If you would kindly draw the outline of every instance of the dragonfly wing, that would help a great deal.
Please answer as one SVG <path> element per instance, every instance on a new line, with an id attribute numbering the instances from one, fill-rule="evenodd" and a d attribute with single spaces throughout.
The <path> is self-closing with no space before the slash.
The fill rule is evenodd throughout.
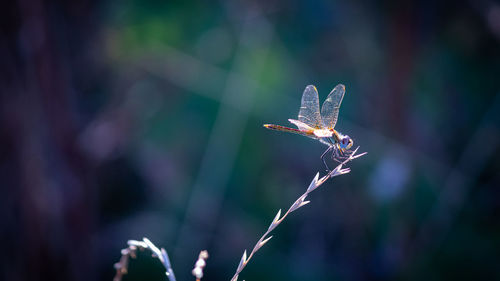
<path id="1" fill-rule="evenodd" d="M 315 129 L 306 124 L 298 120 L 293 119 L 289 119 L 287 120 L 296 126 L 297 126 L 299 130 L 300 130 L 311 132 Z"/>
<path id="2" fill-rule="evenodd" d="M 321 118 L 323 127 L 333 129 L 335 126 L 338 118 L 339 110 L 341 103 L 345 93 L 345 85 L 339 84 L 332 90 L 323 104 L 321 110 Z"/>
<path id="3" fill-rule="evenodd" d="M 298 117 L 298 120 L 313 128 L 320 128 L 321 124 L 321 118 L 319 106 L 319 102 L 318 93 L 316 87 L 312 85 L 308 85 L 305 89 L 302 96 L 301 105 Z"/>

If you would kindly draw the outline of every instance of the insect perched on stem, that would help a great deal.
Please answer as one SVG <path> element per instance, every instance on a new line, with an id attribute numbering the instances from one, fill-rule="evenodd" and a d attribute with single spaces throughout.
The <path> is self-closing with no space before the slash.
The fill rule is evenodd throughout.
<path id="1" fill-rule="evenodd" d="M 327 169 L 329 169 L 324 157 L 329 151 L 332 151 L 332 159 L 338 162 L 348 154 L 353 144 L 353 140 L 347 135 L 346 136 L 334 129 L 338 118 L 339 110 L 341 103 L 345 93 L 345 86 L 339 83 L 330 93 L 322 105 L 320 114 L 319 99 L 316 87 L 312 85 L 307 86 L 304 91 L 302 96 L 301 105 L 298 116 L 298 120 L 292 119 L 287 119 L 299 129 L 291 128 L 279 125 L 269 124 L 262 125 L 269 129 L 297 134 L 309 137 L 315 139 L 328 146 L 328 149 L 320 156 Z"/>

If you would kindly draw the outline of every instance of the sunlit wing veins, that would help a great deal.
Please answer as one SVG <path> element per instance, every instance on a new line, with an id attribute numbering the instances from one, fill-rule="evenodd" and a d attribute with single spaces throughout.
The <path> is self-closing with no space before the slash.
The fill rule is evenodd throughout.
<path id="1" fill-rule="evenodd" d="M 313 128 L 321 128 L 321 118 L 319 106 L 319 102 L 318 93 L 316 87 L 312 85 L 308 85 L 305 89 L 302 97 L 300 110 L 298 116 L 298 120 Z"/>
<path id="2" fill-rule="evenodd" d="M 298 120 L 292 119 L 288 119 L 288 121 L 296 126 L 299 130 L 311 132 L 315 129 L 314 128 L 306 124 L 305 123 Z"/>
<path id="3" fill-rule="evenodd" d="M 335 126 L 338 118 L 339 110 L 343 97 L 345 93 L 345 85 L 339 84 L 332 90 L 323 104 L 321 110 L 321 116 L 322 124 L 325 128 L 329 128 L 333 129 Z"/>
<path id="4" fill-rule="evenodd" d="M 288 119 L 288 121 L 296 126 L 302 132 L 304 136 L 308 136 L 308 137 L 316 139 L 317 138 L 314 133 L 315 129 L 304 123 L 298 120 L 292 119 Z"/>

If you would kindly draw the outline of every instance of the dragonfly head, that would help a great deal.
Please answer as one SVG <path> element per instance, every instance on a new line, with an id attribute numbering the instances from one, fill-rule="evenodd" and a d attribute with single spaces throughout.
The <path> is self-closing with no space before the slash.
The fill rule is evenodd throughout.
<path id="1" fill-rule="evenodd" d="M 339 142 L 339 145 L 341 149 L 349 150 L 352 146 L 353 144 L 353 140 L 347 135 L 346 135 L 342 137 Z"/>

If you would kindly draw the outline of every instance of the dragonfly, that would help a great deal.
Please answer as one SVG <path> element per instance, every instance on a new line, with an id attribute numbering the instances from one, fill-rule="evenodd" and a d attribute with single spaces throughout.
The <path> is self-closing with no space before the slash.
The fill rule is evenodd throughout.
<path id="1" fill-rule="evenodd" d="M 302 96 L 301 105 L 298 116 L 298 120 L 294 119 L 287 119 L 298 129 L 272 124 L 264 124 L 263 126 L 268 129 L 297 134 L 318 140 L 329 147 L 320 157 L 328 170 L 329 169 L 324 157 L 331 150 L 333 159 L 340 163 L 339 159 L 345 158 L 353 144 L 353 140 L 347 135 L 341 133 L 335 129 L 338 117 L 340 106 L 345 93 L 345 86 L 339 83 L 330 93 L 322 105 L 320 113 L 318 91 L 314 85 L 310 85 L 305 88 Z"/>

